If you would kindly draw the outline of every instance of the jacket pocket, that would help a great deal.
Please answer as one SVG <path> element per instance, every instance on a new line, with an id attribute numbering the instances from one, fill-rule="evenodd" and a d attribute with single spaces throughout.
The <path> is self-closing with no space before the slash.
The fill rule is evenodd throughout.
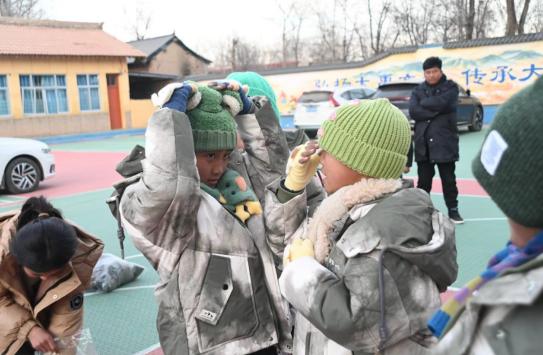
<path id="1" fill-rule="evenodd" d="M 258 327 L 259 322 L 256 310 L 253 287 L 247 257 L 235 256 L 226 256 L 211 254 L 195 314 L 200 352 L 204 352 L 228 342 L 251 336 Z"/>

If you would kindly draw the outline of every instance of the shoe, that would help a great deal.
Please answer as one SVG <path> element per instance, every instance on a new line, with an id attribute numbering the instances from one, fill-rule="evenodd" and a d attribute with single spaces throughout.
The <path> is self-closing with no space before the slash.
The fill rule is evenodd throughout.
<path id="1" fill-rule="evenodd" d="M 449 209 L 449 218 L 456 224 L 463 224 L 464 222 L 464 220 L 460 215 L 458 211 L 458 208 L 453 208 Z"/>

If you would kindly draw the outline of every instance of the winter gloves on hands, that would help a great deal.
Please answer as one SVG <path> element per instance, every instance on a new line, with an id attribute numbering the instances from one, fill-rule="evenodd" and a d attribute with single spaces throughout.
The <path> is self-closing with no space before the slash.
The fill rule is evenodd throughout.
<path id="1" fill-rule="evenodd" d="M 320 163 L 319 148 L 317 141 L 310 141 L 302 145 L 298 146 L 292 151 L 287 164 L 286 170 L 287 176 L 284 183 L 286 188 L 292 191 L 299 191 L 304 189 L 305 187 L 311 180 L 315 174 Z"/>
<path id="2" fill-rule="evenodd" d="M 227 91 L 233 91 L 239 94 L 239 96 L 242 102 L 242 107 L 239 114 L 246 114 L 250 112 L 252 107 L 252 101 L 247 97 L 248 87 L 246 86 L 242 86 L 239 82 L 232 80 L 222 80 L 220 81 L 209 82 L 208 86 L 216 90 L 223 91 L 227 94 Z"/>
<path id="3" fill-rule="evenodd" d="M 290 245 L 286 247 L 284 252 L 283 259 L 283 266 L 285 267 L 291 262 L 299 258 L 307 256 L 314 257 L 315 255 L 313 242 L 309 239 L 302 239 L 296 238 Z"/>
<path id="4" fill-rule="evenodd" d="M 153 105 L 158 107 L 174 109 L 180 112 L 185 112 L 187 109 L 187 104 L 191 95 L 198 92 L 196 83 L 192 82 L 185 82 L 181 83 L 172 83 L 167 85 L 158 92 L 158 94 L 153 94 L 151 98 Z"/>

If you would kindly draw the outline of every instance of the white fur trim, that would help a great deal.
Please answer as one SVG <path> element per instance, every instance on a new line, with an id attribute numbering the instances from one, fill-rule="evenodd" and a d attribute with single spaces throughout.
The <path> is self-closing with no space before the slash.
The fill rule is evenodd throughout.
<path id="1" fill-rule="evenodd" d="M 197 91 L 195 94 L 190 97 L 188 102 L 187 105 L 187 111 L 191 110 L 197 107 L 200 102 L 202 97 L 201 92 Z"/>
<path id="2" fill-rule="evenodd" d="M 330 251 L 330 244 L 329 235 L 334 223 L 340 219 L 355 206 L 373 201 L 385 195 L 396 191 L 401 188 L 401 180 L 397 179 L 364 179 L 359 182 L 342 188 L 337 191 L 325 199 L 318 208 L 309 223 L 308 233 L 306 237 L 313 241 L 315 248 L 315 256 L 316 260 L 322 263 L 328 255 Z"/>
<path id="3" fill-rule="evenodd" d="M 241 112 L 242 107 L 240 102 L 235 98 L 229 95 L 223 95 L 222 102 L 226 105 L 229 112 L 230 112 L 233 117 L 237 116 L 238 113 Z"/>
<path id="4" fill-rule="evenodd" d="M 155 107 L 159 107 L 160 108 L 167 102 L 168 102 L 174 91 L 174 90 L 183 86 L 183 83 L 171 83 L 160 89 L 158 93 L 156 93 L 152 94 L 151 99 L 152 102 Z"/>

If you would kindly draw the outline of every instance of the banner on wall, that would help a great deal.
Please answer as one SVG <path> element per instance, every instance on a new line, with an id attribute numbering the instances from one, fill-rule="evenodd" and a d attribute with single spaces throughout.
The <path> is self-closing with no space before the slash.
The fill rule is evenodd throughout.
<path id="1" fill-rule="evenodd" d="M 422 63 L 427 57 L 438 56 L 443 60 L 443 72 L 450 78 L 466 89 L 470 89 L 473 95 L 479 98 L 484 105 L 499 105 L 515 93 L 538 78 L 543 74 L 543 41 L 527 43 L 451 49 L 444 49 L 440 46 L 430 46 L 419 48 L 416 52 L 393 54 L 379 61 L 359 68 L 335 69 L 274 75 L 265 75 L 277 94 L 279 109 L 283 115 L 293 114 L 298 97 L 305 91 L 316 90 L 333 90 L 347 86 L 363 86 L 376 89 L 380 84 L 395 82 L 423 81 Z"/>

